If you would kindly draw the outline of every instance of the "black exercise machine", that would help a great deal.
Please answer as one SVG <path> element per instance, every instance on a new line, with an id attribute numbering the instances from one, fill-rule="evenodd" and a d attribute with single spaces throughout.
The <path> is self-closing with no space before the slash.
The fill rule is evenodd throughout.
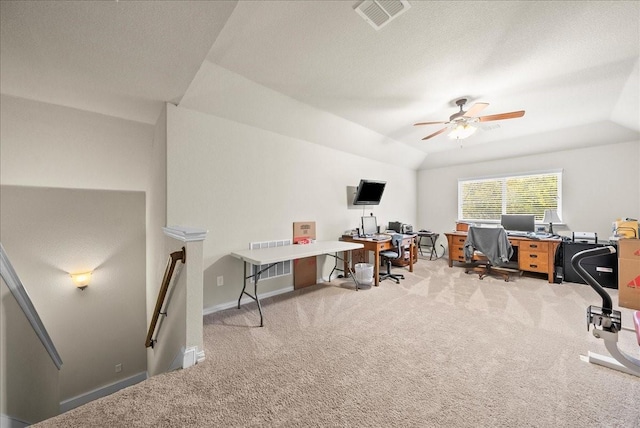
<path id="1" fill-rule="evenodd" d="M 587 308 L 587 327 L 588 331 L 593 325 L 593 334 L 596 338 L 604 340 L 606 348 L 613 358 L 589 352 L 586 357 L 580 356 L 585 361 L 597 364 L 640 377 L 640 360 L 626 354 L 618 348 L 618 332 L 622 330 L 634 331 L 622 327 L 621 312 L 613 309 L 611 297 L 607 292 L 580 264 L 583 259 L 616 253 L 616 249 L 611 246 L 607 246 L 577 252 L 571 259 L 571 265 L 581 278 L 602 297 L 602 307 L 592 305 Z M 636 311 L 633 316 L 639 347 L 640 345 L 640 311 Z"/>

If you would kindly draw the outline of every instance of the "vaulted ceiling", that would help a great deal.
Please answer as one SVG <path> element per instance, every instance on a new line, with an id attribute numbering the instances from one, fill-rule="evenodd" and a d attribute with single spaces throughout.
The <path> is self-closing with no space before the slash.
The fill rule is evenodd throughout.
<path id="1" fill-rule="evenodd" d="M 0 88 L 3 94 L 67 106 L 154 124 L 165 101 L 272 131 L 331 146 L 355 153 L 415 168 L 433 167 L 640 139 L 640 2 L 594 1 L 455 1 L 409 1 L 410 8 L 377 31 L 354 11 L 361 1 L 245 1 L 81 2 L 1 1 Z M 458 110 L 454 101 L 462 97 L 490 104 L 481 114 L 526 110 L 523 118 L 493 122 L 466 140 L 451 140 L 444 133 L 427 141 L 421 139 L 439 129 L 438 125 L 412 126 L 415 122 L 445 120 Z"/>

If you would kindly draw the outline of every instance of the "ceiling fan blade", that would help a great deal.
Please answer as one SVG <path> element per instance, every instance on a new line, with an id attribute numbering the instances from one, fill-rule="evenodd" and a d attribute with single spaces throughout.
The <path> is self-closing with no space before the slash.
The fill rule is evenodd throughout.
<path id="1" fill-rule="evenodd" d="M 474 117 L 478 114 L 490 104 L 487 103 L 476 103 L 462 116 L 465 117 Z"/>
<path id="2" fill-rule="evenodd" d="M 522 110 L 521 111 L 517 111 L 506 113 L 491 115 L 478 117 L 477 119 L 481 122 L 509 119 L 523 117 L 526 111 Z"/>
<path id="3" fill-rule="evenodd" d="M 442 121 L 437 121 L 435 122 L 425 122 L 415 123 L 414 126 L 424 125 L 439 124 L 444 124 L 448 122 Z"/>
<path id="4" fill-rule="evenodd" d="M 422 140 L 426 140 L 430 138 L 434 137 L 444 132 L 449 128 L 447 127 L 444 128 L 432 134 L 427 136 L 427 137 L 422 138 Z"/>

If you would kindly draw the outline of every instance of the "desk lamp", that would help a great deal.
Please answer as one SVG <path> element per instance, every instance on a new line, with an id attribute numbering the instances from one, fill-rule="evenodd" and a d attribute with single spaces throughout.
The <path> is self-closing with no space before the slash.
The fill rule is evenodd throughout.
<path id="1" fill-rule="evenodd" d="M 553 223 L 561 223 L 561 220 L 558 215 L 557 210 L 553 209 L 547 209 L 544 211 L 544 215 L 543 222 L 549 224 L 549 232 L 550 234 L 554 234 L 553 229 Z"/>

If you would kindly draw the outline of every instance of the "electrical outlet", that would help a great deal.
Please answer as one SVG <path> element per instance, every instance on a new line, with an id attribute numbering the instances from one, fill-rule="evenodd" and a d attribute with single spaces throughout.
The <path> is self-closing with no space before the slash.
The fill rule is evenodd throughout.
<path id="1" fill-rule="evenodd" d="M 217 279 L 217 286 L 223 286 L 224 282 L 224 277 L 222 276 L 218 276 Z"/>
<path id="2" fill-rule="evenodd" d="M 122 365 L 121 363 L 116 365 L 115 366 L 115 372 L 118 373 L 122 371 Z"/>

